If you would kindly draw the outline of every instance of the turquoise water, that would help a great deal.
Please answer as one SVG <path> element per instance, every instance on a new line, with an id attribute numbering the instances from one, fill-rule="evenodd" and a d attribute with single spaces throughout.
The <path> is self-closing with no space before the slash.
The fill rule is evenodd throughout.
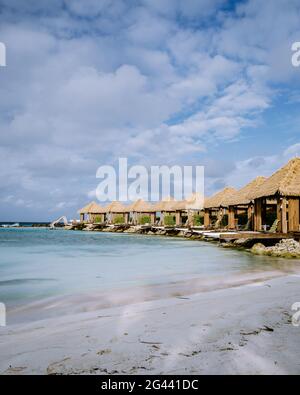
<path id="1" fill-rule="evenodd" d="M 270 258 L 258 257 L 242 252 L 224 249 L 210 243 L 173 238 L 111 233 L 79 232 L 60 230 L 38 229 L 0 229 L 0 301 L 12 306 L 39 300 L 47 297 L 69 295 L 98 291 L 127 288 L 147 285 L 164 284 L 197 278 L 218 276 L 225 277 L 229 276 L 233 273 L 244 273 L 248 271 L 266 269 L 272 269 L 278 264 Z"/>

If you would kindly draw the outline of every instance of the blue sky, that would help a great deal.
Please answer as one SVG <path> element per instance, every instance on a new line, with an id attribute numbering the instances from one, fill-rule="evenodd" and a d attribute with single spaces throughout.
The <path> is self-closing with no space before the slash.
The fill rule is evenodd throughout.
<path id="1" fill-rule="evenodd" d="M 133 164 L 155 165 L 160 164 L 190 164 L 206 166 L 206 192 L 210 194 L 227 185 L 241 187 L 257 175 L 268 175 L 300 152 L 300 69 L 291 65 L 291 44 L 300 40 L 300 4 L 299 0 L 249 1 L 198 0 L 50 0 L 0 0 L 0 40 L 7 46 L 7 67 L 0 67 L 0 150 L 2 161 L 0 172 L 0 220 L 46 220 L 65 214 L 74 218 L 77 208 L 91 200 L 98 181 L 95 176 L 97 167 L 104 164 L 113 164 L 123 155 Z"/>

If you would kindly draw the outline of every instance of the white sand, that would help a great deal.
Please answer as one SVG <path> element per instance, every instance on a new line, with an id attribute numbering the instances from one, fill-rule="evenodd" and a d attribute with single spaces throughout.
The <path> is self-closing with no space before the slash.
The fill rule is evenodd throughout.
<path id="1" fill-rule="evenodd" d="M 109 373 L 142 374 L 300 374 L 300 327 L 294 327 L 291 322 L 291 305 L 295 302 L 300 302 L 300 275 L 291 275 L 285 277 L 224 289 L 199 293 L 180 298 L 176 297 L 108 308 L 95 311 L 0 328 L 0 373 L 9 374 L 105 374 Z"/>

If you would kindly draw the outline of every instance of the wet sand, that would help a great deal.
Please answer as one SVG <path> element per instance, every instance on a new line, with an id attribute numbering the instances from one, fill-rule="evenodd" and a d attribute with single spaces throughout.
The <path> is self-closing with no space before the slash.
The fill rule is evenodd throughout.
<path id="1" fill-rule="evenodd" d="M 195 294 L 193 288 L 172 295 L 136 303 L 132 300 L 124 304 L 114 303 L 109 308 L 95 302 L 93 306 L 87 300 L 86 307 L 71 314 L 25 323 L 9 325 L 5 328 L 0 328 L 0 374 L 9 374 L 148 374 L 300 374 L 300 327 L 294 327 L 291 320 L 292 314 L 291 307 L 293 303 L 300 302 L 300 276 L 296 274 L 275 278 L 278 274 L 268 274 L 255 279 L 251 278 L 240 283 L 227 284 L 221 289 L 213 290 L 209 287 Z"/>

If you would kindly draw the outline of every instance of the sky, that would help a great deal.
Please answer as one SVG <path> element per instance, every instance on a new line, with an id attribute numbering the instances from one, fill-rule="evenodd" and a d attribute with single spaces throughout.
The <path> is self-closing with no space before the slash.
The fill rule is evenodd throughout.
<path id="1" fill-rule="evenodd" d="M 116 165 L 119 157 L 127 157 L 130 164 L 150 165 L 205 165 L 205 192 L 209 195 L 229 185 L 240 188 L 258 175 L 268 176 L 292 158 L 300 154 L 300 68 L 293 67 L 291 45 L 300 39 L 300 0 L 245 1 L 195 0 L 0 0 L 0 41 L 6 45 L 6 67 L 0 67 L 0 221 L 47 221 L 65 215 L 74 219 L 77 209 L 95 198 L 97 168 L 102 165 Z"/>

